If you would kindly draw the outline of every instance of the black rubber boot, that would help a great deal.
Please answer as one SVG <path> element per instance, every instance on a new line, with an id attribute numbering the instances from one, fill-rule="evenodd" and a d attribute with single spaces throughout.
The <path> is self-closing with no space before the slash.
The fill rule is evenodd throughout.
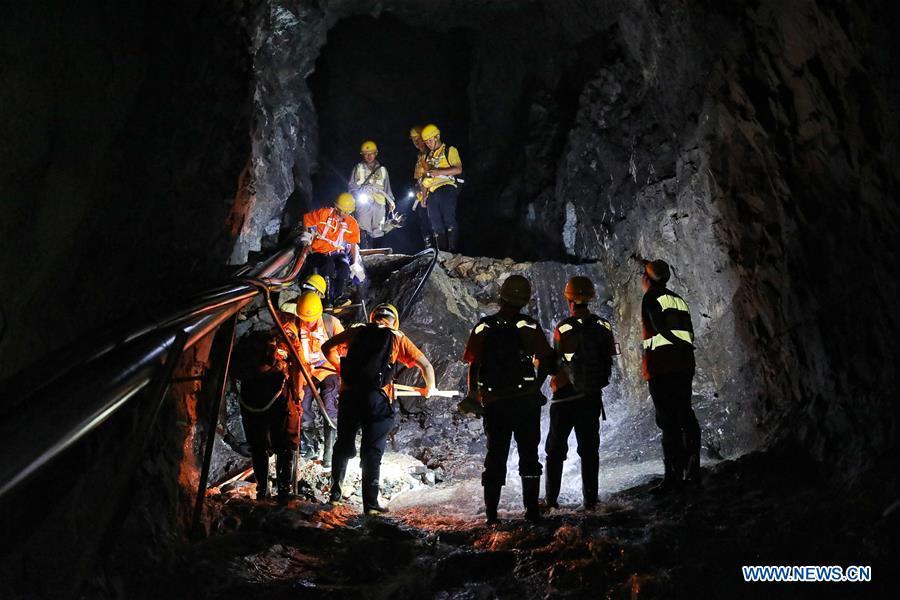
<path id="1" fill-rule="evenodd" d="M 541 517 L 539 506 L 540 476 L 522 476 L 523 504 L 526 510 L 525 515 L 525 519 L 532 522 L 539 521 Z"/>
<path id="2" fill-rule="evenodd" d="M 581 464 L 582 487 L 584 508 L 587 510 L 592 510 L 596 508 L 598 497 L 599 461 L 587 460 L 582 459 Z"/>
<path id="3" fill-rule="evenodd" d="M 662 482 L 649 491 L 655 495 L 664 495 L 681 489 L 683 485 L 682 477 L 683 469 L 681 461 L 678 458 L 678 453 L 672 450 L 667 451 L 664 447 L 664 478 Z"/>
<path id="4" fill-rule="evenodd" d="M 276 457 L 277 492 L 279 501 L 287 501 L 295 497 L 297 472 L 297 451 L 292 450 L 279 452 Z"/>
<path id="5" fill-rule="evenodd" d="M 256 479 L 256 500 L 262 500 L 269 498 L 269 457 L 267 453 L 253 453 L 252 460 L 254 475 Z"/>
<path id="6" fill-rule="evenodd" d="M 435 244 L 436 244 L 435 248 L 441 251 L 447 251 L 447 236 L 441 234 L 435 233 L 434 238 L 435 236 Z"/>
<path id="7" fill-rule="evenodd" d="M 317 431 L 315 427 L 305 427 L 301 429 L 300 452 L 300 456 L 306 460 L 313 459 L 318 455 L 318 447 Z"/>
<path id="8" fill-rule="evenodd" d="M 684 470 L 684 483 L 688 486 L 698 488 L 702 487 L 702 480 L 700 468 L 700 455 L 699 448 L 697 448 L 689 451 Z"/>
<path id="9" fill-rule="evenodd" d="M 548 460 L 546 465 L 545 480 L 545 493 L 544 504 L 546 508 L 559 508 L 558 501 L 559 492 L 560 492 L 563 467 L 563 463 Z"/>
<path id="10" fill-rule="evenodd" d="M 387 508 L 380 506 L 378 500 L 380 476 L 380 465 L 374 465 L 367 468 L 363 468 L 362 477 L 361 489 L 363 504 L 363 513 L 369 515 L 375 515 L 389 512 Z"/>
<path id="11" fill-rule="evenodd" d="M 486 521 L 488 525 L 499 523 L 498 514 L 498 507 L 502 489 L 502 486 L 490 485 L 484 485 L 484 494 Z"/>
<path id="12" fill-rule="evenodd" d="M 459 233 L 458 229 L 448 229 L 447 232 L 448 247 L 448 251 L 452 253 L 458 253 Z"/>
<path id="13" fill-rule="evenodd" d="M 332 485 L 329 500 L 332 504 L 342 503 L 343 499 L 342 490 L 342 486 L 349 460 L 348 458 L 339 458 L 334 461 L 332 467 Z"/>
<path id="14" fill-rule="evenodd" d="M 333 449 L 336 438 L 336 429 L 331 427 L 326 424 L 324 432 L 324 443 L 322 464 L 324 468 L 330 468 L 332 465 L 333 453 Z"/>

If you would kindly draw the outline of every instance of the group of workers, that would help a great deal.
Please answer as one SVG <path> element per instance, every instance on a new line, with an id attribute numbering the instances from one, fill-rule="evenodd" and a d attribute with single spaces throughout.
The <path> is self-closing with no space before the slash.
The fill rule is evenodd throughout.
<path id="1" fill-rule="evenodd" d="M 333 205 L 312 210 L 304 215 L 300 243 L 310 248 L 306 262 L 306 271 L 320 274 L 329 281 L 326 304 L 331 305 L 341 300 L 349 280 L 364 286 L 366 276 L 360 257 L 360 246 L 371 246 L 392 229 L 402 225 L 403 217 L 397 214 L 397 204 L 393 193 L 387 168 L 377 160 L 378 148 L 374 141 L 366 141 L 359 147 L 362 160 L 352 169 L 347 192 L 339 194 Z M 410 138 L 419 153 L 414 171 L 415 188 L 412 210 L 426 246 L 436 245 L 439 250 L 458 252 L 459 236 L 456 213 L 462 165 L 458 150 L 444 143 L 437 125 L 411 128 Z"/>
<path id="2" fill-rule="evenodd" d="M 436 241 L 439 249 L 454 252 L 458 251 L 459 237 L 456 212 L 462 166 L 459 150 L 442 142 L 440 129 L 432 123 L 421 127 L 413 127 L 410 131 L 410 139 L 418 152 L 413 175 L 414 188 L 411 194 L 414 199 L 411 212 L 420 229 L 424 244 L 429 247 Z M 403 216 L 397 212 L 397 202 L 392 189 L 388 169 L 378 161 L 378 147 L 375 141 L 367 140 L 360 147 L 361 161 L 353 167 L 348 183 L 348 194 L 353 198 L 363 246 L 372 246 L 389 231 L 403 225 Z"/>
<path id="3" fill-rule="evenodd" d="M 512 438 L 516 440 L 526 519 L 541 518 L 540 479 L 545 478 L 544 509 L 557 508 L 570 433 L 575 432 L 580 460 L 584 508 L 593 509 L 598 502 L 600 422 L 605 416 L 602 391 L 610 379 L 614 357 L 618 352 L 610 322 L 592 313 L 589 306 L 596 293 L 590 278 L 572 277 L 563 291 L 570 315 L 555 326 L 551 347 L 539 323 L 522 311 L 531 299 L 532 286 L 524 276 L 513 274 L 501 284 L 499 312 L 482 319 L 473 327 L 462 357 L 469 364 L 468 391 L 458 410 L 483 416 L 487 447 L 482 481 L 487 522 L 495 523 Z M 425 385 L 417 390 L 424 398 L 436 394 L 435 375 L 429 360 L 401 330 L 396 307 L 380 303 L 369 314 L 367 323 L 355 323 L 345 330 L 338 320 L 322 312 L 327 283 L 318 274 L 309 277 L 299 298 L 282 303 L 280 315 L 286 336 L 272 339 L 267 359 L 260 363 L 257 380 L 270 384 L 242 383 L 242 395 L 257 393 L 258 400 L 242 400 L 242 411 L 257 481 L 257 498 L 268 498 L 268 465 L 270 449 L 276 454 L 276 479 L 279 500 L 293 497 L 296 477 L 298 445 L 304 458 L 318 458 L 313 406 L 317 404 L 324 424 L 322 465 L 331 468 L 331 503 L 343 501 L 343 481 L 349 460 L 356 455 L 356 436 L 361 432 L 362 499 L 364 513 L 373 515 L 388 512 L 378 501 L 380 464 L 394 416 L 394 377 L 399 365 L 419 369 Z M 642 270 L 643 377 L 647 380 L 662 435 L 664 478 L 655 491 L 664 493 L 700 483 L 700 428 L 690 403 L 694 370 L 694 332 L 685 299 L 666 287 L 671 274 L 669 264 L 658 260 L 644 263 Z M 543 474 L 539 456 L 541 410 L 547 401 L 541 390 L 546 377 L 551 377 L 550 426 L 545 444 L 547 469 Z"/>

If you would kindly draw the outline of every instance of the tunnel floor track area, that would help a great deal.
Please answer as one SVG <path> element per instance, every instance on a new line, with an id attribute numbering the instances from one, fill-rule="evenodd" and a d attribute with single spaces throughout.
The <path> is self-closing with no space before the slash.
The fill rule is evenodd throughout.
<path id="1" fill-rule="evenodd" d="M 835 493 L 817 482 L 808 466 L 771 453 L 758 453 L 718 465 L 707 474 L 705 489 L 665 498 L 654 498 L 644 485 L 616 494 L 592 514 L 571 507 L 552 512 L 540 523 L 531 526 L 518 516 L 493 527 L 484 526 L 480 517 L 437 514 L 414 508 L 378 518 L 360 516 L 355 508 L 294 501 L 287 506 L 255 502 L 236 493 L 209 499 L 216 515 L 208 540 L 183 548 L 169 573 L 158 579 L 169 583 L 168 597 L 217 599 L 234 598 L 660 598 L 827 597 L 887 597 L 899 582 L 890 565 L 897 549 L 896 526 L 881 519 L 877 507 Z M 872 565 L 872 583 L 790 584 L 743 583 L 740 566 L 759 564 L 793 564 L 799 556 L 807 564 Z"/>

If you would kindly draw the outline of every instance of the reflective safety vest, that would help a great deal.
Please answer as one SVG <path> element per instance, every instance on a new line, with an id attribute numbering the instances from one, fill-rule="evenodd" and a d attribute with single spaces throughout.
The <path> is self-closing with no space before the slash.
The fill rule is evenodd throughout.
<path id="1" fill-rule="evenodd" d="M 349 215 L 343 215 L 336 209 L 332 207 L 324 207 L 305 214 L 303 220 L 305 226 L 319 235 L 311 243 L 311 251 L 315 253 L 328 254 L 346 249 L 351 244 L 359 243 L 359 227 L 355 219 Z"/>
<path id="2" fill-rule="evenodd" d="M 677 294 L 663 287 L 649 289 L 642 300 L 643 358 L 643 371 L 646 379 L 662 374 L 693 373 L 695 368 L 694 351 L 694 333 L 689 310 L 685 301 Z M 665 331 L 672 340 L 663 335 L 660 330 Z"/>
<path id="3" fill-rule="evenodd" d="M 428 169 L 444 169 L 459 165 L 452 164 L 450 158 L 454 158 L 455 162 L 459 163 L 459 159 L 458 152 L 455 147 L 449 147 L 445 144 L 444 143 L 426 156 L 426 162 Z M 422 182 L 422 186 L 430 192 L 447 185 L 457 186 L 457 181 L 455 176 L 449 176 L 442 175 L 434 177 L 423 177 Z"/>
<path id="4" fill-rule="evenodd" d="M 374 172 L 370 170 L 366 163 L 362 162 L 356 165 L 353 176 L 354 187 L 358 189 L 363 185 L 372 187 L 377 189 L 372 195 L 375 202 L 380 205 L 385 205 L 390 191 L 386 189 L 387 172 L 386 168 L 377 163 Z"/>

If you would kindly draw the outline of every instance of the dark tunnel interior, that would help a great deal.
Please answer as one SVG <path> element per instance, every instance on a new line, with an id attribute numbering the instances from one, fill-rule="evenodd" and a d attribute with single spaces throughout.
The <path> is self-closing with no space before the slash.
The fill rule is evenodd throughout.
<path id="1" fill-rule="evenodd" d="M 77 3 L 27 2 L 4 8 L 0 27 L 0 504 L 0 597 L 69 599 L 402 598 L 474 599 L 849 597 L 895 598 L 900 587 L 900 418 L 896 405 L 900 232 L 900 91 L 899 4 L 885 0 L 632 1 L 348 0 L 86 0 Z M 382 240 L 392 253 L 360 257 L 363 273 L 329 312 L 349 330 L 383 302 L 397 306 L 403 337 L 421 350 L 434 371 L 436 395 L 425 399 L 418 368 L 398 368 L 374 495 L 390 513 L 370 515 L 372 467 L 352 457 L 336 499 L 325 404 L 306 397 L 306 421 L 289 410 L 277 426 L 298 428 L 290 449 L 265 447 L 262 467 L 250 396 L 262 394 L 254 340 L 293 342 L 275 321 L 299 327 L 303 260 L 301 217 L 344 192 L 364 139 L 376 142 L 406 224 Z M 522 327 L 535 329 L 561 358 L 527 410 L 529 435 L 514 435 L 506 461 L 494 458 L 487 477 L 488 445 L 513 418 L 476 418 L 457 404 L 472 390 L 464 347 L 482 319 L 498 311 L 514 274 L 531 282 Z M 655 331 L 644 274 L 654 258 L 672 265 L 664 309 L 689 313 L 691 348 L 690 388 L 679 388 L 700 429 L 695 479 L 671 461 L 673 428 L 645 360 L 657 344 L 678 343 Z M 417 227 L 408 215 L 415 157 L 408 129 L 433 122 L 462 157 L 461 252 L 424 252 Z M 558 384 L 575 373 L 557 327 L 578 308 L 563 292 L 576 276 L 594 284 L 589 310 L 610 324 L 610 378 L 590 406 L 560 403 Z M 741 575 L 745 565 L 870 566 L 872 581 L 754 584 Z M 310 387 L 294 365 L 270 406 Z M 550 443 L 551 431 L 567 418 L 582 432 Z M 319 346 L 317 386 L 336 373 Z M 541 510 L 534 522 L 534 455 L 539 462 Z M 596 504 L 583 483 L 594 472 L 600 481 Z M 348 396 L 335 385 L 337 423 Z M 532 355 L 510 341 L 520 368 Z M 561 478 L 554 507 L 548 486 L 551 477 Z"/>
<path id="2" fill-rule="evenodd" d="M 408 195 L 412 188 L 412 168 L 417 154 L 408 137 L 411 127 L 439 123 L 443 138 L 459 148 L 461 155 L 468 156 L 468 130 L 470 51 L 464 31 L 439 32 L 410 26 L 389 15 L 378 17 L 358 17 L 342 20 L 330 30 L 309 82 L 318 121 L 319 148 L 318 163 L 312 180 L 314 205 L 329 205 L 339 193 L 346 191 L 351 169 L 360 160 L 359 147 L 364 140 L 374 140 L 379 148 L 378 160 L 387 167 L 399 210 L 409 216 L 413 201 Z M 419 251 L 423 246 L 413 221 L 408 218 L 409 226 L 389 233 L 384 242 L 400 252 Z"/>

